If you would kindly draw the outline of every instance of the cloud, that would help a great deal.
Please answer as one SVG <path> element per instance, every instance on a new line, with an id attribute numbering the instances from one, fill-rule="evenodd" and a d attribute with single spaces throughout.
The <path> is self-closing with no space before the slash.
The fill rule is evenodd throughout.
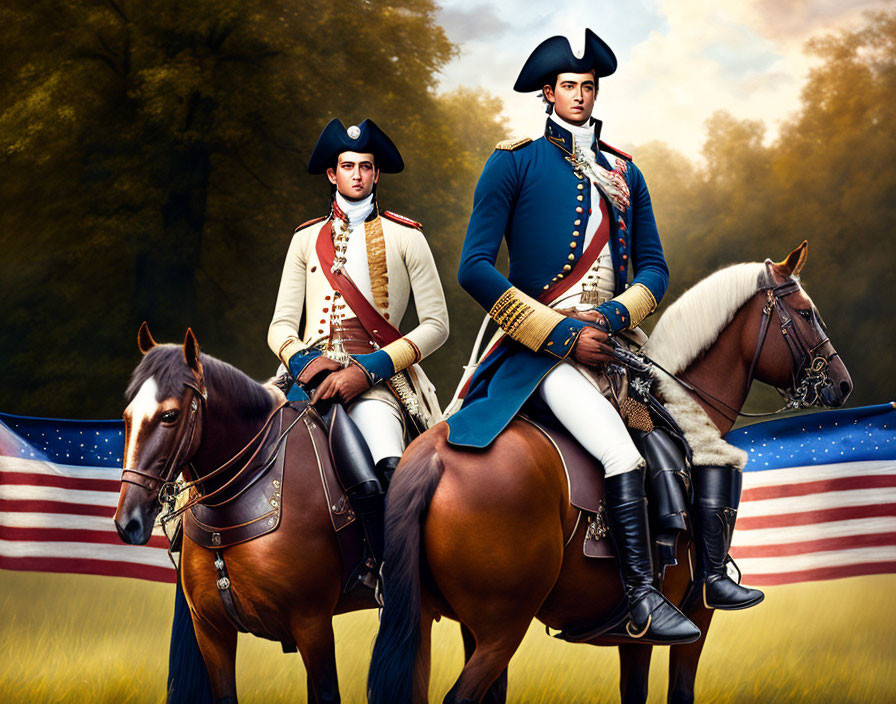
<path id="1" fill-rule="evenodd" d="M 455 42 L 461 43 L 471 40 L 487 38 L 499 39 L 503 35 L 512 27 L 510 23 L 500 18 L 494 11 L 491 6 L 482 4 L 467 9 L 456 7 L 446 7 L 441 9 L 438 15 L 438 21 L 445 30 L 448 37 Z"/>
<path id="2" fill-rule="evenodd" d="M 741 18 L 766 36 L 789 43 L 796 41 L 801 44 L 811 35 L 835 29 L 846 20 L 856 20 L 865 12 L 869 10 L 881 9 L 882 3 L 878 0 L 792 0 L 788 3 L 777 0 L 753 0 L 742 5 Z"/>
<path id="3" fill-rule="evenodd" d="M 536 136 L 542 132 L 545 116 L 536 97 L 514 93 L 511 86 L 530 51 L 545 38 L 559 33 L 568 37 L 574 51 L 582 51 L 585 26 L 593 28 L 610 44 L 620 61 L 615 75 L 602 80 L 595 115 L 604 120 L 604 137 L 623 149 L 659 139 L 691 156 L 698 156 L 705 137 L 705 122 L 715 111 L 726 110 L 739 119 L 763 120 L 769 140 L 774 138 L 782 121 L 799 108 L 802 84 L 817 59 L 803 51 L 806 40 L 812 36 L 862 25 L 865 11 L 890 6 L 887 0 L 749 0 L 721 4 L 714 0 L 644 0 L 624 4 L 602 0 L 585 4 L 578 0 L 554 0 L 550 14 L 544 17 L 544 5 L 530 0 L 497 0 L 489 6 L 503 29 L 478 32 L 476 37 L 462 42 L 460 56 L 445 69 L 440 87 L 446 90 L 458 85 L 479 86 L 502 99 L 508 123 L 508 136 Z M 483 7 L 480 0 L 446 2 L 447 9 L 472 17 Z M 492 20 L 483 15 L 484 27 Z"/>

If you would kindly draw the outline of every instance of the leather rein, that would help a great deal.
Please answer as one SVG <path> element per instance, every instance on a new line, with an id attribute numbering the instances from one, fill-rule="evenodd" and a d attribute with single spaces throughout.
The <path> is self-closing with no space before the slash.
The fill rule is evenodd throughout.
<path id="1" fill-rule="evenodd" d="M 215 469 L 190 481 L 176 481 L 175 477 L 188 465 L 196 473 L 191 461 L 201 444 L 204 432 L 207 394 L 203 385 L 198 386 L 191 383 L 185 383 L 186 391 L 192 396 L 189 400 L 189 414 L 187 422 L 182 424 L 176 451 L 170 455 L 159 475 L 125 467 L 122 474 L 122 482 L 136 485 L 151 493 L 158 490 L 158 502 L 169 510 L 160 518 L 162 524 L 169 522 L 199 503 L 217 506 L 224 505 L 238 497 L 239 493 L 216 504 L 209 504 L 209 500 L 218 496 L 229 488 L 247 472 L 256 467 L 266 468 L 275 461 L 281 445 L 297 422 L 302 419 L 311 406 L 307 405 L 273 443 L 271 450 L 259 465 L 255 462 L 270 438 L 274 420 L 278 418 L 289 403 L 285 401 L 273 411 L 253 438 L 231 458 Z M 201 484 L 234 468 L 248 455 L 243 463 L 220 487 L 207 493 L 202 493 Z M 193 496 L 181 507 L 176 507 L 177 498 L 194 487 L 198 488 Z"/>

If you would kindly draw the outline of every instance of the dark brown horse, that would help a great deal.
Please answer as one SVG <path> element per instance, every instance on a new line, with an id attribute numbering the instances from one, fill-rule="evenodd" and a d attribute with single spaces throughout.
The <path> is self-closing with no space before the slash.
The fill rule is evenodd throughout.
<path id="1" fill-rule="evenodd" d="M 180 471 L 188 482 L 208 476 L 241 453 L 285 399 L 276 388 L 256 383 L 235 368 L 200 352 L 195 336 L 188 330 L 184 345 L 156 345 L 144 324 L 138 337 L 144 357 L 134 372 L 127 393 L 124 475 L 115 521 L 121 537 L 130 544 L 146 544 L 161 506 L 158 490 Z M 358 589 L 345 596 L 342 589 L 342 565 L 316 458 L 309 443 L 287 443 L 280 526 L 273 533 L 222 549 L 233 591 L 248 623 L 265 624 L 268 638 L 295 642 L 307 669 L 308 702 L 339 702 L 332 615 L 377 606 L 368 590 Z M 237 630 L 218 593 L 214 551 L 198 545 L 184 535 L 180 573 L 201 653 L 208 669 L 216 702 L 236 702 L 235 665 Z M 195 487 L 206 495 L 223 486 L 238 469 L 238 463 Z M 321 420 L 310 406 L 294 431 L 307 434 L 321 432 Z"/>
<path id="2" fill-rule="evenodd" d="M 444 702 L 502 702 L 506 694 L 506 668 L 534 617 L 556 630 L 603 621 L 623 596 L 616 560 L 585 558 L 581 550 L 585 527 L 570 504 L 565 471 L 552 444 L 524 421 L 515 420 L 485 452 L 458 451 L 447 442 L 448 426 L 443 422 L 418 438 L 407 450 L 390 485 L 386 515 L 385 604 L 368 680 L 370 702 L 427 702 L 432 619 L 442 614 L 462 623 L 467 662 Z M 731 428 L 753 378 L 800 395 L 804 403 L 841 406 L 851 389 L 850 377 L 825 334 L 813 304 L 794 278 L 805 260 L 805 242 L 778 265 L 739 265 L 717 273 L 677 301 L 660 321 L 652 339 L 677 348 L 662 359 L 699 392 L 692 395 L 722 434 Z M 695 672 L 713 612 L 696 601 L 686 613 L 703 632 L 699 642 L 671 647 L 669 702 L 693 702 Z M 620 644 L 622 700 L 646 701 L 651 645 Z M 686 543 L 680 540 L 678 566 L 667 569 L 663 589 L 672 603 L 681 604 L 691 581 Z"/>

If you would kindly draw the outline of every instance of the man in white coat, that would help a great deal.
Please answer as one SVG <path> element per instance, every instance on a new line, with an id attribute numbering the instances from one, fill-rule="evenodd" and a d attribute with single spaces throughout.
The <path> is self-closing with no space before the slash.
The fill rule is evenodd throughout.
<path id="1" fill-rule="evenodd" d="M 338 406 L 330 427 L 337 445 L 337 470 L 355 511 L 362 521 L 372 557 L 379 563 L 382 555 L 382 510 L 384 489 L 408 440 L 439 419 L 440 411 L 434 390 L 417 363 L 442 345 L 448 336 L 448 313 L 437 269 L 419 223 L 388 211 L 380 211 L 375 196 L 380 173 L 398 173 L 405 165 L 390 138 L 370 120 L 346 129 L 336 118 L 325 127 L 308 162 L 309 173 L 326 175 L 332 187 L 331 213 L 300 225 L 296 230 L 287 253 L 273 318 L 268 331 L 268 344 L 299 385 L 313 390 L 312 402 L 330 399 L 341 402 L 352 422 Z M 398 329 L 412 292 L 419 324 L 404 335 Z M 358 430 L 366 443 L 352 441 Z"/>

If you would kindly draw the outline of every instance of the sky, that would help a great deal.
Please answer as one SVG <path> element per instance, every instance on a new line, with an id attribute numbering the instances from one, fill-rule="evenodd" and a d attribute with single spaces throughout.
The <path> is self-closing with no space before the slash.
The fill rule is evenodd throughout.
<path id="1" fill-rule="evenodd" d="M 602 138 L 621 149 L 660 139 L 692 158 L 699 158 L 705 134 L 704 122 L 717 110 L 726 110 L 739 119 L 760 119 L 767 125 L 766 140 L 773 139 L 781 122 L 798 109 L 800 90 L 815 59 L 804 51 L 808 38 L 862 26 L 865 12 L 894 7 L 886 0 L 554 0 L 443 0 L 438 19 L 460 53 L 443 71 L 439 90 L 450 90 L 459 86 L 480 87 L 503 100 L 509 137 L 536 137 L 542 134 L 545 114 L 537 95 L 513 93 L 512 86 L 526 58 L 540 42 L 552 35 L 569 37 L 573 51 L 582 56 L 585 26 L 592 28 L 615 51 L 619 64 L 616 73 L 600 81 L 600 91 L 594 115 L 604 121 Z"/>

